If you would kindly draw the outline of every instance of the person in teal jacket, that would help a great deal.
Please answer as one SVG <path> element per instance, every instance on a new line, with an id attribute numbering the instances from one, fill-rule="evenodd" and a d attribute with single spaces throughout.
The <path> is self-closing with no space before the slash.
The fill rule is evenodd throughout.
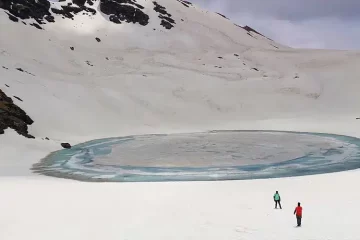
<path id="1" fill-rule="evenodd" d="M 281 201 L 280 195 L 279 194 L 277 190 L 273 197 L 275 202 L 275 209 L 277 209 L 277 205 L 279 205 L 280 209 L 282 209 L 280 201 Z"/>

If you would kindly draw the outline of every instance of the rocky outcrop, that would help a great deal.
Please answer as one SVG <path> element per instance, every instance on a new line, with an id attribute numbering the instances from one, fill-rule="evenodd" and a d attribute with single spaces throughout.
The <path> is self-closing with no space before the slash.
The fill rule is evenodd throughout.
<path id="1" fill-rule="evenodd" d="M 65 18 L 74 19 L 74 15 L 79 14 L 77 13 L 83 12 L 83 14 L 89 14 L 94 15 L 96 14 L 96 10 L 92 8 L 84 6 L 85 5 L 80 5 L 73 6 L 70 2 L 70 4 L 63 6 L 61 6 L 61 9 L 53 8 L 51 8 L 51 11 L 56 14 L 62 15 Z"/>
<path id="2" fill-rule="evenodd" d="M 128 23 L 139 24 L 143 26 L 148 25 L 150 19 L 144 10 L 145 8 L 134 0 L 73 0 L 67 1 L 59 0 L 56 5 L 51 4 L 49 0 L 0 0 L 0 8 L 7 10 L 7 12 L 9 19 L 14 22 L 19 22 L 29 26 L 32 26 L 40 30 L 44 29 L 44 24 L 53 23 L 55 22 L 55 15 L 61 15 L 62 18 L 66 18 L 74 20 L 75 16 L 80 14 L 89 16 L 97 14 L 97 10 L 88 6 L 93 6 L 95 1 L 99 1 L 99 11 L 108 16 L 110 21 L 117 24 Z M 160 25 L 167 29 L 173 28 L 176 23 L 171 14 L 162 6 L 155 1 L 154 2 L 154 10 L 160 14 L 158 16 L 161 20 Z M 188 1 L 176 0 L 185 6 L 188 7 L 192 4 Z M 28 23 L 23 20 L 35 20 Z"/>
<path id="3" fill-rule="evenodd" d="M 32 125 L 33 121 L 22 109 L 15 104 L 14 104 L 13 100 L 9 97 L 0 89 L 0 134 L 3 134 L 5 129 L 9 128 L 13 129 L 19 134 L 25 137 L 30 138 L 34 138 L 33 136 L 28 133 L 28 125 Z"/>
<path id="4" fill-rule="evenodd" d="M 172 18 L 172 16 L 171 14 L 167 12 L 166 8 L 162 6 L 155 1 L 153 1 L 154 6 L 154 10 L 159 13 L 159 18 L 161 19 L 161 23 L 160 25 L 167 29 L 170 29 L 174 27 L 175 22 Z"/>
<path id="5" fill-rule="evenodd" d="M 50 8 L 50 2 L 46 0 L 0 0 L 1 4 L 0 3 L 0 8 L 2 8 L 8 11 L 11 15 L 8 14 L 10 19 L 13 21 L 18 18 L 23 19 L 29 19 L 31 18 L 36 20 L 39 24 L 43 24 L 44 22 L 44 18 L 47 16 L 51 16 L 51 14 L 49 10 Z"/>
<path id="6" fill-rule="evenodd" d="M 79 5 L 71 7 L 72 3 L 60 7 L 60 9 L 55 8 L 51 8 L 51 3 L 47 0 L 0 0 L 0 7 L 8 11 L 8 15 L 10 20 L 17 22 L 21 19 L 23 20 L 28 19 L 33 19 L 37 22 L 35 23 L 28 24 L 35 27 L 38 29 L 43 29 L 41 25 L 55 22 L 54 14 L 58 14 L 63 16 L 63 18 L 68 18 L 73 19 L 74 15 L 82 11 L 93 14 L 96 14 L 96 10 L 82 5 L 80 1 L 74 0 Z M 25 22 L 22 23 L 26 24 Z"/>
<path id="7" fill-rule="evenodd" d="M 100 4 L 100 8 L 101 12 L 109 16 L 109 20 L 117 24 L 121 24 L 122 22 L 133 23 L 137 23 L 145 27 L 149 22 L 149 16 L 140 10 L 145 8 L 139 4 L 138 4 L 131 0 L 101 0 Z"/>

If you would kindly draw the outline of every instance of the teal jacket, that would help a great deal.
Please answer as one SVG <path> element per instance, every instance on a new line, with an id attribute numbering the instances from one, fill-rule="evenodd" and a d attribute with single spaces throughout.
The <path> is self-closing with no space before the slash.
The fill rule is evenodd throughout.
<path id="1" fill-rule="evenodd" d="M 280 195 L 277 193 L 275 193 L 274 196 L 274 200 L 276 201 L 280 201 Z"/>

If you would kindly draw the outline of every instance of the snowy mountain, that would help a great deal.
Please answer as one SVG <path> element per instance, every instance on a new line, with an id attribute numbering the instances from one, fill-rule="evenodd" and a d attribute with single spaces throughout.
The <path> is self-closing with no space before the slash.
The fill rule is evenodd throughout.
<path id="1" fill-rule="evenodd" d="M 120 185 L 93 185 L 38 176 L 31 172 L 31 166 L 50 153 L 62 148 L 60 144 L 66 142 L 74 144 L 100 138 L 152 133 L 196 132 L 210 130 L 256 129 L 322 132 L 360 137 L 359 117 L 360 99 L 360 52 L 294 49 L 277 43 L 248 26 L 242 27 L 232 22 L 220 13 L 208 12 L 189 2 L 178 0 L 70 0 L 60 1 L 34 0 L 0 0 L 0 169 L 2 196 L 0 227 L 4 226 L 4 239 L 23 239 L 27 237 L 38 239 L 98 239 L 104 235 L 109 239 L 258 239 L 340 239 L 345 232 L 358 237 L 360 233 L 355 223 L 341 224 L 346 219 L 355 219 L 359 194 L 346 186 L 359 180 L 357 172 L 289 179 L 215 183 L 183 183 Z M 303 221 L 309 230 L 292 231 L 292 204 L 300 199 L 305 201 L 304 211 L 309 217 Z M 279 189 L 292 202 L 284 205 L 287 212 L 273 212 L 271 193 Z M 341 212 L 330 212 L 340 201 L 337 196 L 348 196 L 347 208 Z M 269 203 L 263 201 L 270 196 Z M 283 226 L 289 227 L 284 233 Z"/>
<path id="2" fill-rule="evenodd" d="M 41 81 L 50 82 L 55 81 L 67 89 L 83 88 L 80 82 L 86 80 L 104 78 L 100 84 L 119 78 L 131 78 L 135 81 L 142 81 L 140 88 L 159 75 L 167 74 L 163 70 L 167 66 L 177 74 L 198 74 L 203 71 L 211 77 L 229 77 L 234 80 L 242 78 L 241 73 L 261 76 L 254 64 L 249 63 L 244 54 L 253 47 L 271 50 L 284 48 L 248 27 L 243 28 L 231 22 L 219 14 L 206 12 L 185 1 L 152 1 L 65 1 L 55 2 L 26 0 L 28 1 L 1 1 L 1 29 L 6 29 L 1 33 L 2 74 L 7 77 L 2 78 L 3 84 L 15 86 L 11 84 L 12 78 L 23 78 L 34 87 L 31 91 L 39 94 L 49 101 L 53 100 L 58 104 L 63 104 L 65 99 L 56 97 L 52 93 L 38 87 Z M 95 86 L 96 91 L 100 90 L 112 104 L 112 110 L 99 115 L 119 115 L 118 109 L 128 100 L 134 101 L 137 108 L 152 115 L 157 113 L 146 108 L 146 102 L 157 101 L 153 97 L 135 100 L 137 93 L 132 97 L 121 94 L 125 99 L 112 99 L 117 90 L 113 87 L 105 86 L 104 90 Z M 58 127 L 67 125 L 59 117 L 56 108 L 47 109 L 36 94 L 24 101 L 25 109 L 31 112 L 30 108 L 34 109 L 31 115 L 35 117 L 34 128 L 40 119 L 48 123 L 48 119 L 35 116 L 48 111 L 48 116 L 58 123 Z M 95 109 L 88 109 L 91 102 L 79 112 L 80 118 L 97 115 Z M 178 81 L 174 87 L 170 87 L 172 92 L 182 91 Z M 38 136 L 52 135 L 51 132 L 45 133 L 39 127 Z M 228 63 L 226 55 L 231 62 L 228 70 L 224 69 Z M 117 86 L 121 88 L 125 81 L 118 81 Z M 41 112 L 37 110 L 39 105 L 35 101 L 41 101 Z M 121 113 L 131 118 L 135 113 Z M 79 98 L 75 90 L 73 95 L 65 91 L 73 97 Z M 173 116 L 176 108 L 169 110 Z M 179 105 L 189 105 L 186 103 L 179 101 Z M 166 116 L 170 112 L 164 109 Z M 83 96 L 85 103 L 88 96 Z M 178 99 L 175 93 L 172 98 Z M 164 93 L 169 94 L 168 88 Z M 122 102 L 117 106 L 116 101 Z M 75 84 L 71 88 L 69 83 Z M 217 108 L 214 102 L 213 108 Z M 110 93 L 105 91 L 115 91 Z M 47 98 L 47 93 L 51 95 Z"/>
<path id="3" fill-rule="evenodd" d="M 336 109 L 343 112 L 353 119 L 357 113 L 350 103 L 360 100 L 351 80 L 359 75 L 356 67 L 359 62 L 359 53 L 353 52 L 295 50 L 277 44 L 248 27 L 242 28 L 216 13 L 207 12 L 186 2 L 172 1 L 89 1 L 85 2 L 3 1 L 1 15 L 1 50 L 1 80 L 4 92 L 10 96 L 19 96 L 24 102 L 15 100 L 34 121 L 30 128 L 30 134 L 40 138 L 64 139 L 96 137 L 120 135 L 130 127 L 155 132 L 160 128 L 179 130 L 186 126 L 193 129 L 211 129 L 233 124 L 238 125 L 241 120 L 258 120 L 276 118 L 308 117 L 312 113 L 329 116 Z M 354 72 L 344 76 L 338 69 Z M 339 85 L 348 91 L 338 93 Z"/>

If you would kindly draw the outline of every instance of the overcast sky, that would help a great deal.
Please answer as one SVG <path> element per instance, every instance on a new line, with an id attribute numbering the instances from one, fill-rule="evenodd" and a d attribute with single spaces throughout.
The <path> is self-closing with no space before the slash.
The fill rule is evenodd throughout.
<path id="1" fill-rule="evenodd" d="M 192 0 L 190 1 L 209 10 L 222 13 L 239 25 L 248 25 L 252 27 L 256 30 L 278 42 L 292 47 L 303 48 L 353 49 L 360 49 L 360 0 Z"/>

